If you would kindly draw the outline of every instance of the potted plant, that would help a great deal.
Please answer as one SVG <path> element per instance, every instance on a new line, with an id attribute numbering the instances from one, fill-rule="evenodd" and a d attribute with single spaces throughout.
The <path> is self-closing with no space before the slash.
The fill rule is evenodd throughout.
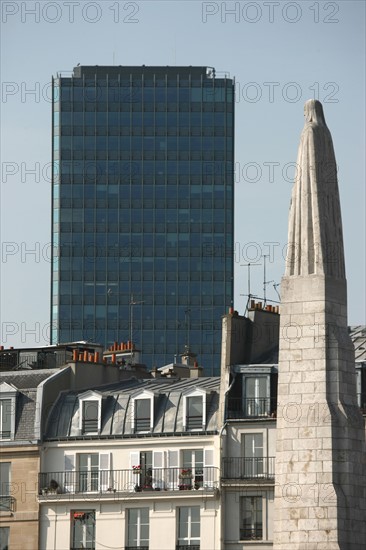
<path id="1" fill-rule="evenodd" d="M 179 477 L 181 479 L 192 479 L 192 470 L 189 468 L 185 469 L 182 469 L 180 474 Z"/>
<path id="2" fill-rule="evenodd" d="M 183 490 L 191 489 L 192 487 L 192 477 L 193 479 L 192 470 L 189 468 L 185 468 L 187 469 L 182 469 L 180 475 L 179 473 L 179 478 L 181 482 L 178 489 Z"/>
<path id="3" fill-rule="evenodd" d="M 48 487 L 42 488 L 42 495 L 55 494 L 60 494 L 61 492 L 61 488 L 56 480 L 52 479 L 51 479 Z"/>

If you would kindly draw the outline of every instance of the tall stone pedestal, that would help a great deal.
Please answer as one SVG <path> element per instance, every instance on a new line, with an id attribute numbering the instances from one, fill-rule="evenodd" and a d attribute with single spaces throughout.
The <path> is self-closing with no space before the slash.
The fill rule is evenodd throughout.
<path id="1" fill-rule="evenodd" d="M 353 344 L 348 336 L 346 305 L 346 280 L 322 275 L 288 276 L 282 279 L 281 300 L 276 470 L 274 550 L 366 550 L 366 536 L 365 470 L 366 466 L 365 431 L 364 421 L 357 403 Z"/>

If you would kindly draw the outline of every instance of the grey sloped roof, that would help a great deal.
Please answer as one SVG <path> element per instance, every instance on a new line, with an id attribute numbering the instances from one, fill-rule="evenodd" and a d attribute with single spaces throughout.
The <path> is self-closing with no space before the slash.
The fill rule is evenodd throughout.
<path id="1" fill-rule="evenodd" d="M 54 373 L 59 371 L 59 369 L 42 369 L 44 370 L 16 371 L 0 372 L 0 384 L 4 382 L 13 386 L 19 390 L 16 397 L 15 426 L 14 441 L 31 441 L 35 439 L 35 419 L 37 403 L 36 398 L 37 391 L 36 387 Z"/>
<path id="2" fill-rule="evenodd" d="M 116 383 L 98 387 L 90 388 L 102 395 L 102 402 L 101 437 L 129 437 L 134 436 L 132 417 L 132 398 L 144 391 L 152 392 L 154 396 L 154 427 L 151 435 L 160 435 L 179 432 L 183 432 L 183 395 L 198 388 L 206 392 L 206 431 L 216 431 L 218 428 L 217 411 L 218 413 L 220 377 L 207 377 L 195 379 L 160 379 L 138 380 L 134 378 Z M 60 439 L 80 436 L 79 423 L 79 395 L 85 392 L 67 391 L 61 392 L 50 414 L 47 425 L 45 439 Z"/>
<path id="3" fill-rule="evenodd" d="M 30 390 L 24 390 L 17 395 L 16 406 L 16 414 L 15 431 L 14 440 L 30 440 L 34 439 L 34 429 L 36 405 L 36 390 L 32 389 Z"/>
<path id="4" fill-rule="evenodd" d="M 0 372 L 0 383 L 5 382 L 14 386 L 20 390 L 23 389 L 37 388 L 38 385 L 49 377 L 54 373 L 59 372 L 59 369 L 39 369 L 41 370 L 17 371 L 10 371 Z"/>

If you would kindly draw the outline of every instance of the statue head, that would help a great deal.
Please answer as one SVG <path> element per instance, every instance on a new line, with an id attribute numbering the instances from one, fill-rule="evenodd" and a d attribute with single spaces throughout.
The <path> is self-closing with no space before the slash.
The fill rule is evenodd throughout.
<path id="1" fill-rule="evenodd" d="M 317 100 L 311 99 L 305 102 L 304 109 L 304 113 L 305 119 L 307 123 L 313 123 L 326 126 L 322 104 Z"/>

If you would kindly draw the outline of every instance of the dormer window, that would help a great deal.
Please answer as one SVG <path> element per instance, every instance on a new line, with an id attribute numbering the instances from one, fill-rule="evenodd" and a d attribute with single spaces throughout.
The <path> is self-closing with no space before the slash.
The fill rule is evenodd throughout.
<path id="1" fill-rule="evenodd" d="M 0 433 L 0 439 L 11 439 L 11 414 L 12 406 L 11 408 L 12 403 L 11 399 L 0 399 L 0 424 L 1 428 Z"/>
<path id="2" fill-rule="evenodd" d="M 151 422 L 151 406 L 150 399 L 135 399 L 135 431 L 149 431 Z"/>
<path id="3" fill-rule="evenodd" d="M 88 401 L 83 401 L 82 405 L 83 409 L 82 414 L 82 433 L 94 433 L 98 432 L 98 414 L 99 402 L 92 400 L 86 400 Z"/>
<path id="4" fill-rule="evenodd" d="M 79 396 L 80 425 L 81 434 L 86 434 L 95 435 L 100 433 L 101 427 L 101 414 L 102 396 L 97 392 L 89 391 Z"/>
<path id="5" fill-rule="evenodd" d="M 154 422 L 154 393 L 146 391 L 133 398 L 133 420 L 134 432 L 149 432 L 153 430 Z"/>
<path id="6" fill-rule="evenodd" d="M 187 411 L 186 426 L 187 430 L 202 429 L 203 421 L 203 400 L 202 396 L 195 396 L 193 397 L 187 397 Z"/>
<path id="7" fill-rule="evenodd" d="M 189 431 L 202 430 L 206 428 L 206 392 L 200 390 L 196 390 L 192 392 L 184 397 L 184 408 L 183 412 L 184 416 L 183 422 L 184 430 Z"/>
<path id="8" fill-rule="evenodd" d="M 3 382 L 0 386 L 0 440 L 10 440 L 14 439 L 15 427 L 15 412 L 17 389 L 12 385 Z"/>

